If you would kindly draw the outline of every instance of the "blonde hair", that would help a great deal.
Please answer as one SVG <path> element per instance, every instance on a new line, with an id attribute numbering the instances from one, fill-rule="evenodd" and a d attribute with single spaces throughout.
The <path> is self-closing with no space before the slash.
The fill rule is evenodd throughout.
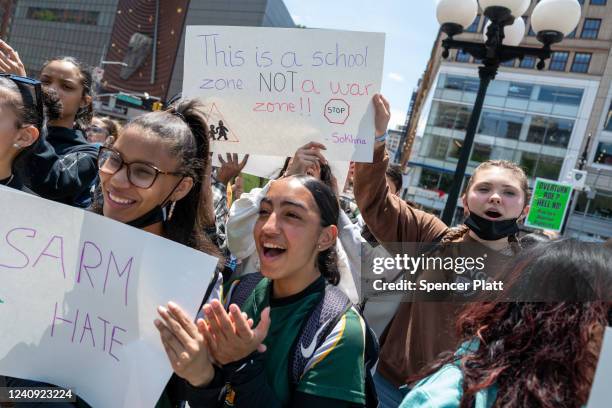
<path id="1" fill-rule="evenodd" d="M 469 180 L 466 188 L 465 195 L 473 185 L 473 181 L 478 172 L 482 170 L 488 169 L 493 167 L 497 167 L 509 170 L 515 175 L 519 182 L 524 195 L 525 201 L 525 206 L 529 202 L 530 196 L 529 188 L 528 183 L 528 179 L 524 171 L 520 166 L 515 163 L 505 160 L 490 160 L 483 162 L 478 166 L 477 166 Z"/>
<path id="2" fill-rule="evenodd" d="M 467 194 L 472 186 L 476 175 L 479 171 L 495 167 L 506 169 L 511 171 L 519 181 L 521 189 L 524 195 L 524 206 L 530 201 L 530 195 L 528 183 L 528 179 L 523 169 L 515 163 L 505 160 L 487 160 L 476 167 L 473 174 L 468 181 L 464 195 Z M 469 228 L 464 224 L 449 229 L 449 230 L 444 236 L 441 241 L 441 243 L 445 243 L 457 241 L 469 232 Z M 514 253 L 519 252 L 521 248 L 518 239 L 515 235 L 510 235 L 508 240 Z"/>

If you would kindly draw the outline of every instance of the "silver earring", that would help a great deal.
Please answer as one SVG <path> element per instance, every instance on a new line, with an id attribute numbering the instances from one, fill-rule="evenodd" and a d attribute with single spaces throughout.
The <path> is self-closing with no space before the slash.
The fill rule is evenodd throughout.
<path id="1" fill-rule="evenodd" d="M 16 143 L 14 143 L 13 146 L 14 148 L 18 149 L 22 148 L 20 147 L 22 146 Z"/>
<path id="2" fill-rule="evenodd" d="M 173 201 L 170 207 L 169 213 L 167 219 L 168 220 L 170 220 L 172 218 L 175 207 L 176 201 Z"/>

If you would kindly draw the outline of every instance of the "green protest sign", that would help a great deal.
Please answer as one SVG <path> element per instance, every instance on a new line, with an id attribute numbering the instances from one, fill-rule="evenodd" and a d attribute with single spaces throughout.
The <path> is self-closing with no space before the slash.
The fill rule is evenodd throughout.
<path id="1" fill-rule="evenodd" d="M 530 208 L 525 224 L 527 227 L 541 228 L 554 231 L 560 231 L 567 211 L 572 191 L 572 185 L 551 180 L 536 178 L 536 181 L 531 199 Z"/>

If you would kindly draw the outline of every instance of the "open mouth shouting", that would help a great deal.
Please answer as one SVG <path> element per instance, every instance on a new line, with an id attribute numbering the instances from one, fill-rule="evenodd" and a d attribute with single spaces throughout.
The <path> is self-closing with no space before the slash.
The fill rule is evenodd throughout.
<path id="1" fill-rule="evenodd" d="M 500 212 L 495 209 L 489 209 L 485 211 L 485 215 L 490 218 L 493 219 L 498 219 L 503 216 L 502 215 Z"/>
<path id="2" fill-rule="evenodd" d="M 264 242 L 262 246 L 263 250 L 263 256 L 265 260 L 272 261 L 277 259 L 285 253 L 287 249 L 280 245 L 268 242 Z"/>

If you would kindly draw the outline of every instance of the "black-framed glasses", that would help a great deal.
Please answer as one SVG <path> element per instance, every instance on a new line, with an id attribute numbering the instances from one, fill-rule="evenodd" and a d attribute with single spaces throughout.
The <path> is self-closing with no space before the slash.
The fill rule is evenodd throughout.
<path id="1" fill-rule="evenodd" d="M 21 94 L 24 105 L 35 106 L 37 111 L 37 121 L 36 125 L 40 130 L 42 128 L 44 120 L 44 112 L 42 92 L 42 85 L 40 81 L 31 78 L 5 73 L 0 73 L 0 77 L 4 77 L 13 81 L 17 86 Z M 29 89 L 33 90 L 33 94 L 30 90 Z"/>
<path id="2" fill-rule="evenodd" d="M 131 184 L 139 188 L 146 189 L 151 187 L 156 180 L 159 174 L 184 177 L 185 175 L 179 172 L 165 172 L 150 164 L 139 162 L 133 162 L 129 163 L 123 160 L 119 152 L 113 149 L 106 147 L 101 147 L 98 156 L 98 167 L 101 172 L 112 175 L 120 171 L 126 165 L 128 179 Z"/>

